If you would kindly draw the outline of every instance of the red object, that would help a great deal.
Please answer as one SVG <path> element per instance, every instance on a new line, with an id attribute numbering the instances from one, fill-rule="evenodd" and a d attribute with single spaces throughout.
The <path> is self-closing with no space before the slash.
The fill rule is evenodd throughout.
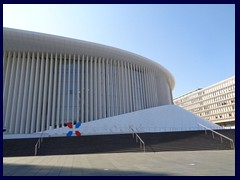
<path id="1" fill-rule="evenodd" d="M 81 133 L 79 131 L 75 131 L 75 133 L 77 136 L 81 136 Z"/>
<path id="2" fill-rule="evenodd" d="M 72 129 L 73 127 L 71 122 L 69 122 L 68 121 L 67 126 Z"/>

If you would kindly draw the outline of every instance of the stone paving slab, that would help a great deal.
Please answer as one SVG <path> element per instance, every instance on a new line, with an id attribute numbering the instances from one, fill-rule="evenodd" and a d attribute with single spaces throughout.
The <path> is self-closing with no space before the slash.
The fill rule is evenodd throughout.
<path id="1" fill-rule="evenodd" d="M 52 156 L 14 157 L 3 157 L 3 175 L 6 176 L 235 176 L 235 150 L 222 150 L 220 151 L 178 151 L 150 153 L 123 153 L 101 154 L 64 155 Z"/>

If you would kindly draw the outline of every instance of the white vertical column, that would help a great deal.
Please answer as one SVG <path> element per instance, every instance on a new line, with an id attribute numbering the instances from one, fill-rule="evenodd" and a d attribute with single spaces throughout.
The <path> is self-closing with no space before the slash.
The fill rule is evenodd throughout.
<path id="1" fill-rule="evenodd" d="M 66 87 L 66 75 L 67 61 L 67 57 L 65 56 L 67 56 L 65 53 L 64 58 L 64 67 L 63 71 L 64 69 L 63 78 L 63 88 L 62 101 L 63 99 L 62 108 L 62 127 L 64 126 L 65 118 L 65 108 L 66 110 L 65 105 L 66 101 L 65 103 L 66 91 L 65 93 Z"/>
<path id="2" fill-rule="evenodd" d="M 34 88 L 33 101 L 33 106 L 31 118 L 32 119 L 31 128 L 31 133 L 36 132 L 36 125 L 37 115 L 36 117 L 37 111 L 37 105 L 38 101 L 37 100 L 39 99 L 37 99 L 39 91 L 40 91 L 38 87 L 39 87 L 39 79 L 40 65 L 41 67 L 39 53 L 37 53 L 36 72 L 35 70 Z"/>
<path id="3" fill-rule="evenodd" d="M 4 124 L 6 127 L 6 122 L 7 120 L 5 118 L 7 103 L 7 100 L 9 89 L 10 76 L 11 70 L 12 59 L 11 55 L 12 56 L 11 52 L 8 53 L 8 58 L 6 68 L 6 72 L 4 73 L 6 73 L 4 82 L 3 97 L 3 110 Z"/>
<path id="4" fill-rule="evenodd" d="M 98 109 L 97 110 L 98 106 L 98 102 L 97 100 L 98 96 L 97 91 L 98 93 L 98 84 L 97 77 L 98 79 L 97 68 L 97 59 L 95 56 L 94 61 L 94 119 L 95 121 L 98 117 L 97 111 Z"/>
<path id="5" fill-rule="evenodd" d="M 134 103 L 135 101 L 135 111 L 138 110 L 139 110 L 138 100 L 139 100 L 138 94 L 137 90 L 138 92 L 137 87 L 136 72 L 136 66 L 137 65 L 133 64 L 133 70 L 134 68 L 133 75 L 133 80 L 134 84 L 133 82 L 134 89 L 135 99 Z"/>
<path id="6" fill-rule="evenodd" d="M 81 82 L 81 122 L 84 122 L 84 102 L 85 104 L 84 100 L 85 102 L 84 97 L 84 55 L 82 58 L 82 65 L 81 76 L 82 74 L 81 79 L 82 77 Z"/>
<path id="7" fill-rule="evenodd" d="M 50 121 L 51 115 L 52 99 L 52 86 L 53 82 L 52 84 L 53 74 L 52 76 L 53 72 L 53 53 L 51 53 L 50 60 L 50 76 L 48 81 L 49 81 L 48 95 L 47 106 L 47 121 L 46 128 L 47 130 L 50 129 Z M 53 126 L 52 124 L 51 127 Z"/>
<path id="8" fill-rule="evenodd" d="M 146 85 L 147 89 L 147 96 L 148 104 L 148 108 L 152 107 L 151 106 L 150 96 L 149 85 L 149 81 L 148 77 L 149 75 L 147 67 L 145 70 L 146 70 L 145 79 L 146 79 L 146 83 L 147 87 Z"/>
<path id="9" fill-rule="evenodd" d="M 113 67 L 112 63 L 113 65 L 113 61 L 111 58 L 110 63 L 110 73 L 109 77 L 110 83 L 109 81 L 110 89 L 110 116 L 114 116 L 114 90 L 113 83 L 114 85 L 113 74 Z"/>
<path id="10" fill-rule="evenodd" d="M 61 126 L 60 127 L 61 110 L 60 112 L 61 104 L 61 97 L 64 97 L 64 95 L 61 95 L 61 91 L 62 87 L 61 89 L 62 73 L 62 54 L 60 53 L 59 63 L 58 70 L 59 71 L 58 78 L 58 91 L 57 106 L 57 115 L 56 120 L 57 128 L 61 127 L 63 126 L 63 122 L 61 122 Z M 56 62 L 58 65 L 58 60 L 56 57 Z M 56 74 L 57 76 L 57 71 L 55 72 Z"/>
<path id="11" fill-rule="evenodd" d="M 79 113 L 80 109 L 79 105 L 80 101 L 80 81 L 81 83 L 80 78 L 80 55 L 78 55 L 78 66 L 77 70 L 78 68 L 77 74 L 78 78 L 77 79 L 77 122 L 81 121 L 80 120 L 80 116 Z"/>
<path id="12" fill-rule="evenodd" d="M 107 112 L 106 117 L 108 117 L 110 116 L 110 88 L 109 83 L 110 85 L 109 80 L 109 62 L 107 58 L 106 61 L 106 73 L 105 71 L 106 77 L 106 101 L 107 99 L 106 104 L 106 114 Z"/>
<path id="13" fill-rule="evenodd" d="M 21 68 L 21 62 L 22 62 L 21 58 L 21 54 L 22 53 L 18 52 L 17 59 L 17 64 L 15 78 L 14 86 L 14 90 L 12 106 L 13 106 L 12 108 L 10 120 L 11 120 L 10 122 L 10 126 L 9 131 L 10 133 L 14 133 L 14 129 L 16 124 L 16 117 L 17 103 L 19 91 L 20 74 Z"/>
<path id="14" fill-rule="evenodd" d="M 138 68 L 137 74 L 138 80 L 139 94 L 140 98 L 139 96 L 140 100 L 139 98 L 140 108 L 141 109 L 143 109 L 143 102 L 142 87 L 140 73 L 141 70 L 139 65 Z"/>
<path id="15" fill-rule="evenodd" d="M 131 83 L 131 72 L 130 65 L 128 62 L 127 64 L 128 78 L 127 83 L 128 81 L 128 86 L 129 100 L 129 112 L 130 112 L 134 111 L 132 109 L 132 95 L 131 90 L 132 92 Z"/>
<path id="16" fill-rule="evenodd" d="M 137 110 L 141 109 L 140 108 L 140 102 L 139 104 L 140 100 L 139 92 L 139 88 L 138 84 L 139 86 L 138 76 L 138 72 L 137 65 L 134 65 L 135 69 L 134 74 L 135 74 L 134 78 L 135 80 L 135 84 L 136 90 L 135 88 L 136 98 L 136 102 Z"/>
<path id="17" fill-rule="evenodd" d="M 91 55 L 90 60 L 90 75 L 89 79 L 90 87 L 89 85 L 90 100 L 89 104 L 90 106 L 90 113 L 89 111 L 90 116 L 89 121 L 93 121 L 93 58 Z"/>
<path id="18" fill-rule="evenodd" d="M 102 117 L 102 98 L 101 94 L 102 96 L 101 89 L 101 76 L 102 78 L 101 71 L 101 60 L 99 57 L 98 62 L 98 119 L 101 119 Z"/>
<path id="19" fill-rule="evenodd" d="M 160 99 L 161 95 L 161 85 L 162 87 L 161 81 L 161 77 L 158 77 L 158 85 L 159 83 L 158 87 L 159 99 L 158 97 L 159 101 L 159 104 L 157 105 L 161 105 L 161 97 Z"/>
<path id="20" fill-rule="evenodd" d="M 159 106 L 159 80 L 158 73 L 155 69 L 155 85 L 156 91 L 155 89 L 156 93 L 156 106 Z"/>
<path id="21" fill-rule="evenodd" d="M 153 88 L 152 79 L 152 73 L 150 69 L 149 72 L 149 77 L 150 91 L 151 103 L 151 107 L 154 107 L 153 92 Z"/>
<path id="22" fill-rule="evenodd" d="M 36 67 L 35 58 L 35 54 L 33 51 L 32 55 L 31 66 L 30 79 L 29 92 L 28 97 L 28 101 L 27 105 L 28 103 L 27 114 L 27 118 L 25 130 L 25 133 L 29 133 L 31 129 L 31 125 L 32 121 L 36 121 L 32 119 L 31 119 L 33 103 L 33 90 L 34 86 L 35 70 L 35 65 Z"/>
<path id="23" fill-rule="evenodd" d="M 129 64 L 129 87 L 130 93 L 129 91 L 130 95 L 130 109 L 132 113 L 134 110 L 133 94 L 132 79 L 132 64 Z"/>
<path id="24" fill-rule="evenodd" d="M 136 106 L 136 110 L 139 110 L 140 106 L 139 108 L 139 99 L 140 101 L 139 94 L 138 84 L 137 73 L 137 67 L 134 63 L 134 80 L 135 92 L 135 96 L 136 102 L 135 100 Z"/>
<path id="25" fill-rule="evenodd" d="M 52 116 L 51 118 L 52 122 L 52 126 L 54 129 L 56 124 L 56 127 L 59 127 L 59 120 L 56 121 L 55 116 L 56 118 L 56 102 L 57 90 L 57 86 L 58 82 L 57 84 L 58 68 L 58 56 L 56 52 L 54 60 L 54 75 L 53 79 L 54 77 L 53 86 L 54 86 L 53 89 L 53 99 L 52 112 Z"/>
<path id="26" fill-rule="evenodd" d="M 8 52 L 4 51 L 3 58 L 3 90 L 4 88 L 5 76 L 7 61 L 7 53 Z"/>
<path id="27" fill-rule="evenodd" d="M 137 66 L 137 77 L 138 91 L 139 101 L 138 99 L 139 105 L 139 109 L 143 109 L 142 106 L 142 97 L 143 99 L 141 88 L 140 72 L 140 66 Z"/>
<path id="28" fill-rule="evenodd" d="M 126 111 L 127 113 L 130 112 L 129 109 L 129 97 L 130 99 L 129 95 L 128 80 L 128 75 L 127 64 L 128 63 L 124 62 L 124 77 L 125 89 L 126 95 L 125 94 L 126 105 Z"/>
<path id="29" fill-rule="evenodd" d="M 44 85 L 43 87 L 44 82 L 44 78 L 45 62 L 44 53 L 42 53 L 41 58 L 40 64 L 41 64 L 40 78 L 39 91 L 38 98 L 38 102 L 37 117 L 36 132 L 39 132 L 40 131 L 41 123 L 42 109 L 43 107 L 42 108 L 43 95 L 42 97 L 43 93 L 43 91 Z"/>
<path id="30" fill-rule="evenodd" d="M 89 77 L 88 79 L 89 72 L 88 63 L 89 65 L 88 57 L 87 55 L 86 60 L 85 75 L 86 75 L 85 82 L 85 122 L 88 122 L 89 118 L 88 114 L 89 115 L 88 109 L 89 109 L 88 101 L 89 99 L 89 89 L 88 85 Z"/>
<path id="31" fill-rule="evenodd" d="M 68 83 L 67 98 L 67 122 L 69 122 L 69 118 L 70 114 L 69 112 L 70 104 L 70 88 L 71 82 L 70 84 L 71 74 L 71 54 L 69 54 L 68 65 Z"/>
<path id="32" fill-rule="evenodd" d="M 116 109 L 115 112 L 116 114 L 114 115 L 118 115 L 120 114 L 120 110 L 119 106 L 120 106 L 119 87 L 119 80 L 118 65 L 118 60 L 116 60 L 115 63 L 115 67 L 114 71 L 115 75 L 115 88 L 114 86 L 115 90 L 115 98 L 116 96 L 115 109 Z"/>
<path id="33" fill-rule="evenodd" d="M 153 77 L 153 73 L 151 69 L 150 72 L 150 78 L 151 92 L 151 98 L 152 102 L 152 106 L 153 108 L 155 104 L 154 101 L 154 90 Z"/>
<path id="34" fill-rule="evenodd" d="M 157 86 L 158 90 L 157 88 L 158 96 L 158 106 L 159 106 L 161 102 L 160 95 L 161 97 L 161 92 L 160 87 L 161 89 L 161 84 L 160 80 L 161 76 L 160 78 L 158 74 L 157 80 L 158 82 L 157 81 L 158 87 Z"/>
<path id="35" fill-rule="evenodd" d="M 155 70 L 153 70 L 152 80 L 153 84 L 154 96 L 153 94 L 154 104 L 155 108 L 157 105 L 157 98 L 158 100 L 157 94 L 157 90 L 156 92 L 157 87 L 157 83 L 155 77 Z"/>
<path id="36" fill-rule="evenodd" d="M 144 79 L 144 67 L 142 67 L 141 74 L 142 87 L 143 97 L 144 102 L 143 106 L 144 104 L 143 108 L 146 109 L 147 108 L 146 101 L 146 87 Z"/>
<path id="37" fill-rule="evenodd" d="M 142 108 L 145 109 L 146 108 L 145 95 L 145 87 L 143 77 L 143 69 L 144 68 L 140 67 L 140 77 L 141 87 L 142 101 Z"/>
<path id="38" fill-rule="evenodd" d="M 137 73 L 137 77 L 138 81 L 137 84 L 138 82 L 139 96 L 139 103 L 140 109 L 143 109 L 143 100 L 142 91 L 141 87 L 142 87 L 141 83 L 140 72 L 140 66 L 137 66 L 137 70 L 138 68 Z"/>
<path id="39" fill-rule="evenodd" d="M 102 110 L 103 112 L 102 111 L 103 118 L 106 118 L 106 99 L 105 94 L 106 96 L 105 83 L 105 60 L 103 57 L 102 62 L 102 81 L 101 85 L 102 89 Z"/>
<path id="40" fill-rule="evenodd" d="M 122 114 L 122 96 L 121 81 L 121 76 L 120 63 L 118 59 L 117 64 L 117 76 L 118 86 L 117 91 L 118 89 L 118 96 L 117 94 L 119 102 L 119 108 L 118 106 L 119 112 L 118 114 Z"/>
<path id="41" fill-rule="evenodd" d="M 6 126 L 7 132 L 9 132 L 11 124 L 11 118 L 12 102 L 13 92 L 14 88 L 15 74 L 16 70 L 15 70 L 17 62 L 16 61 L 16 54 L 15 52 L 13 53 L 12 66 L 9 73 L 10 75 L 9 85 L 9 89 L 6 105 L 7 105 L 6 109 L 6 113 L 4 118 L 6 122 Z"/>
<path id="42" fill-rule="evenodd" d="M 111 80 L 112 84 L 112 92 L 113 106 L 112 110 L 113 112 L 112 116 L 115 116 L 116 114 L 116 99 L 117 101 L 116 96 L 116 85 L 115 70 L 115 60 L 112 60 L 111 66 L 112 64 L 112 71 L 111 69 L 112 76 L 111 74 L 112 78 L 112 82 Z"/>
<path id="43" fill-rule="evenodd" d="M 146 107 L 144 108 L 149 108 L 149 104 L 148 93 L 149 95 L 148 91 L 148 89 L 147 85 L 148 87 L 147 81 L 147 77 L 146 68 L 144 68 L 144 82 L 145 96 L 146 102 L 145 100 L 146 104 Z"/>
<path id="44" fill-rule="evenodd" d="M 121 87 L 122 91 L 121 89 L 122 93 L 122 112 L 125 113 L 126 111 L 126 96 L 125 87 L 125 83 L 124 72 L 123 61 L 121 61 L 121 85 L 122 89 Z"/>
<path id="45" fill-rule="evenodd" d="M 74 53 L 73 62 L 73 84 L 72 99 L 72 124 L 74 122 L 75 118 L 75 55 Z"/>
<path id="46" fill-rule="evenodd" d="M 136 101 L 136 97 L 137 99 L 135 92 L 135 77 L 134 79 L 135 75 L 134 77 L 135 68 L 134 70 L 134 65 L 131 64 L 131 82 L 132 92 L 133 106 L 133 111 L 136 111 L 137 110 Z"/>
<path id="47" fill-rule="evenodd" d="M 149 94 L 148 89 L 147 76 L 147 72 L 145 67 L 144 70 L 144 80 L 145 84 L 146 96 L 146 101 L 147 107 L 145 108 L 149 108 Z"/>
<path id="48" fill-rule="evenodd" d="M 27 64 L 26 73 L 24 81 L 24 92 L 23 101 L 22 108 L 21 121 L 20 132 L 21 134 L 25 132 L 26 118 L 27 108 L 28 104 L 27 102 L 28 98 L 29 86 L 30 70 L 31 61 L 30 58 L 30 54 L 28 51 L 27 60 Z"/>
<path id="49" fill-rule="evenodd" d="M 22 57 L 21 61 L 22 61 L 21 67 L 21 71 L 19 87 L 19 93 L 17 103 L 17 107 L 16 120 L 16 124 L 14 130 L 14 132 L 15 134 L 20 133 L 20 128 L 21 118 L 22 106 L 22 102 L 24 90 L 24 84 L 25 74 L 26 62 L 25 57 L 25 53 L 24 51 Z"/>
<path id="50" fill-rule="evenodd" d="M 153 107 L 152 98 L 152 88 L 150 78 L 151 74 L 149 69 L 147 69 L 148 73 L 147 77 L 148 79 L 149 95 L 150 105 L 150 107 Z"/>
<path id="51" fill-rule="evenodd" d="M 49 63 L 48 52 L 46 55 L 46 63 L 45 70 L 44 85 L 44 89 L 43 94 L 44 92 L 43 99 L 43 103 L 42 118 L 41 131 L 42 131 L 46 130 L 45 126 L 46 122 L 45 124 L 46 119 L 47 103 L 48 88 L 49 80 L 48 82 L 49 78 L 48 80 L 49 70 Z"/>
<path id="52" fill-rule="evenodd" d="M 114 91 L 115 103 L 114 107 L 115 113 L 114 115 L 118 115 L 120 113 L 119 110 L 119 99 L 118 90 L 119 92 L 118 83 L 118 67 L 117 60 L 115 60 L 114 63 Z"/>

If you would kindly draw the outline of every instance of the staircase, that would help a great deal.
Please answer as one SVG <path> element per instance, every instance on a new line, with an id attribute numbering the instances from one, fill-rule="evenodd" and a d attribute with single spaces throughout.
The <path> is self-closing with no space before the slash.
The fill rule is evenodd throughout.
<path id="1" fill-rule="evenodd" d="M 135 143 L 134 139 L 132 138 L 131 134 L 119 134 L 115 135 L 102 135 L 84 136 L 66 137 L 50 138 L 46 138 L 44 139 L 40 149 L 38 151 L 38 155 L 50 155 L 71 154 L 78 154 L 101 153 L 109 153 L 132 152 L 140 152 L 139 145 Z"/>
<path id="2" fill-rule="evenodd" d="M 172 151 L 185 151 L 206 150 L 224 150 L 231 149 L 231 145 L 229 141 L 225 139 L 223 139 L 223 143 L 222 144 L 219 136 L 215 134 L 213 139 L 211 131 L 207 131 L 207 135 L 205 135 L 205 131 L 186 131 L 184 132 L 175 132 L 153 133 L 143 133 L 139 134 L 139 135 L 145 143 L 146 147 L 146 152 Z M 231 138 L 235 141 L 235 130 L 219 130 L 218 132 Z"/>
<path id="3" fill-rule="evenodd" d="M 3 157 L 7 157 L 22 156 L 32 156 L 34 155 L 35 145 L 38 139 L 36 138 L 30 138 L 28 139 L 4 139 L 3 142 Z"/>
<path id="4" fill-rule="evenodd" d="M 136 143 L 135 139 L 132 138 L 132 134 L 118 134 L 114 135 L 100 135 L 84 136 L 62 137 L 58 137 L 44 138 L 40 149 L 38 149 L 37 155 L 52 155 L 75 154 L 105 153 L 113 153 L 136 152 L 143 152 L 143 150 L 139 148 L 139 143 Z M 224 139 L 222 144 L 219 137 L 220 136 L 216 135 L 213 140 L 211 132 L 208 131 L 207 135 L 205 135 L 205 131 L 186 131 L 184 132 L 173 132 L 151 133 L 138 133 L 139 136 L 145 143 L 146 152 L 173 151 L 183 151 L 206 150 L 220 150 L 231 149 L 230 142 Z M 34 156 L 34 148 L 36 143 L 38 139 L 34 138 L 30 139 L 21 139 L 3 140 L 3 157 L 14 156 Z M 218 132 L 229 137 L 235 141 L 235 130 L 218 130 Z"/>
<path id="5" fill-rule="evenodd" d="M 142 152 L 139 146 L 132 137 L 132 134 L 118 134 L 116 135 L 100 135 L 84 136 L 62 137 L 58 137 L 44 138 L 40 148 L 37 152 L 37 155 L 53 155 L 74 154 L 82 154 L 99 153 L 103 153 L 138 152 Z M 38 139 L 19 139 L 17 140 L 4 140 L 3 147 L 4 145 L 3 151 L 4 157 L 11 156 L 34 156 L 34 147 Z"/>

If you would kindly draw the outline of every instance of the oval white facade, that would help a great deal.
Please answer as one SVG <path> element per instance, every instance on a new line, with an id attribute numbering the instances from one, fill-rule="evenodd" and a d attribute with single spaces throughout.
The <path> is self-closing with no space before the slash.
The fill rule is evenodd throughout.
<path id="1" fill-rule="evenodd" d="M 3 108 L 4 126 L 8 134 L 28 134 L 63 127 L 66 122 L 87 122 L 140 110 L 165 105 L 172 104 L 172 91 L 174 87 L 174 80 L 171 74 L 164 68 L 160 65 L 146 58 L 120 49 L 98 44 L 56 36 L 13 29 L 3 28 L 3 44 L 4 48 L 3 59 Z"/>

